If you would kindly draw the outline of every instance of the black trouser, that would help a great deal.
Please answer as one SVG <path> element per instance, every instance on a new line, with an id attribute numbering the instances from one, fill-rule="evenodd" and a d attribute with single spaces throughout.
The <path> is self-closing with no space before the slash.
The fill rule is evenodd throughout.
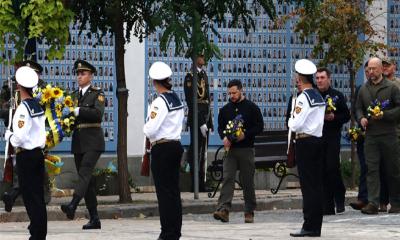
<path id="1" fill-rule="evenodd" d="M 31 235 L 30 240 L 41 240 L 46 239 L 47 231 L 47 213 L 44 198 L 44 158 L 42 150 L 38 148 L 35 149 L 23 151 L 17 154 L 16 157 L 18 176 L 19 185 L 25 207 L 30 220 L 30 226 L 29 230 Z"/>
<path id="2" fill-rule="evenodd" d="M 337 134 L 326 135 L 322 137 L 323 143 L 322 152 L 323 166 L 323 174 L 324 206 L 324 213 L 329 214 L 335 214 L 335 202 L 337 208 L 343 208 L 344 206 L 346 188 L 345 187 L 342 179 L 340 163 L 340 143 L 341 137 L 340 132 Z"/>
<path id="3" fill-rule="evenodd" d="M 95 179 L 92 175 L 95 166 L 102 152 L 94 151 L 84 153 L 80 154 L 74 154 L 75 163 L 78 174 L 78 178 L 79 178 L 74 190 L 74 194 L 78 195 L 80 197 L 84 197 L 87 209 L 97 208 L 96 187 Z"/>
<path id="4" fill-rule="evenodd" d="M 357 142 L 357 153 L 359 161 L 360 167 L 359 187 L 359 190 L 357 198 L 361 201 L 366 204 L 368 203 L 368 195 L 366 178 L 367 172 L 367 167 L 364 152 L 364 140 L 363 138 Z"/>
<path id="5" fill-rule="evenodd" d="M 199 128 L 198 133 L 198 146 L 199 178 L 199 190 L 204 192 L 205 188 L 205 163 L 206 165 L 205 152 L 206 148 L 208 145 L 208 140 L 207 143 L 208 137 L 208 131 L 207 134 L 207 138 L 203 137 Z M 190 171 L 192 182 L 191 189 L 193 192 L 194 188 L 194 150 L 193 152 L 194 144 L 194 134 L 191 128 L 190 130 L 190 138 L 191 140 L 187 158 L 190 166 Z"/>
<path id="6" fill-rule="evenodd" d="M 169 142 L 158 144 L 152 147 L 151 152 L 151 168 L 157 195 L 161 227 L 161 231 L 160 238 L 167 240 L 174 240 L 179 239 L 181 235 L 182 217 L 182 210 L 179 183 L 179 175 L 180 163 L 183 152 L 183 149 L 180 142 L 176 141 L 172 142 Z"/>
<path id="7" fill-rule="evenodd" d="M 315 231 L 320 232 L 321 230 L 323 215 L 323 198 L 322 175 L 322 163 L 321 156 L 322 152 L 321 150 L 322 142 L 321 138 L 313 137 L 307 137 L 307 138 L 296 139 L 296 159 L 300 181 L 301 188 L 303 199 L 303 212 L 304 218 L 303 229 L 309 231 Z"/>

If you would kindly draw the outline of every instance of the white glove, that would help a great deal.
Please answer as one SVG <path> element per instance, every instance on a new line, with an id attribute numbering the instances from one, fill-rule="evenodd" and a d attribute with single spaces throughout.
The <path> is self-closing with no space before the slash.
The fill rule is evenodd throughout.
<path id="1" fill-rule="evenodd" d="M 204 136 L 202 137 L 206 137 L 207 135 L 208 128 L 206 124 L 202 124 L 204 125 L 200 126 L 200 130 L 202 135 Z"/>
<path id="2" fill-rule="evenodd" d="M 74 114 L 76 117 L 79 116 L 79 107 L 76 107 L 74 110 Z"/>
<path id="3" fill-rule="evenodd" d="M 13 132 L 9 130 L 6 130 L 5 135 L 4 137 L 6 141 L 9 141 L 10 138 L 13 134 Z"/>

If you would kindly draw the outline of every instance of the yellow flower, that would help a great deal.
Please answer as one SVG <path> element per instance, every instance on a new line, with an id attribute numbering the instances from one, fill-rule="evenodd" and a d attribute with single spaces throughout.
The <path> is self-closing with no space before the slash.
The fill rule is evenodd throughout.
<path id="1" fill-rule="evenodd" d="M 41 102 L 45 103 L 49 102 L 52 97 L 52 90 L 50 86 L 50 88 L 46 87 L 43 91 Z M 48 84 L 47 86 L 49 86 Z"/>
<path id="2" fill-rule="evenodd" d="M 63 92 L 60 88 L 56 87 L 55 87 L 53 88 L 52 89 L 52 96 L 55 98 L 59 98 L 63 96 Z"/>
<path id="3" fill-rule="evenodd" d="M 71 125 L 70 120 L 69 118 L 65 118 L 63 122 L 64 125 L 68 127 Z"/>
<path id="4" fill-rule="evenodd" d="M 73 101 L 71 97 L 72 96 L 66 96 L 64 100 L 64 104 L 69 107 L 71 107 L 69 108 L 73 107 Z"/>
<path id="5" fill-rule="evenodd" d="M 61 160 L 62 159 L 58 156 L 54 155 L 48 155 L 47 154 L 46 159 L 54 163 L 56 162 L 60 162 Z"/>

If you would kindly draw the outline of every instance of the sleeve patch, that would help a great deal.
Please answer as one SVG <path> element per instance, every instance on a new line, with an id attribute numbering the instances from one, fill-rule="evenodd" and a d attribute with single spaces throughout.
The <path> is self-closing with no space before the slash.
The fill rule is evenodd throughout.
<path id="1" fill-rule="evenodd" d="M 23 120 L 19 120 L 18 123 L 18 127 L 21 128 L 24 126 L 24 121 Z"/>
<path id="2" fill-rule="evenodd" d="M 301 112 L 302 108 L 298 106 L 296 106 L 295 109 L 296 114 L 299 114 Z"/>
<path id="3" fill-rule="evenodd" d="M 152 111 L 150 115 L 150 118 L 153 119 L 156 117 L 157 113 L 153 111 Z"/>
<path id="4" fill-rule="evenodd" d="M 297 105 L 302 106 L 303 106 L 303 102 L 299 101 L 297 104 Z"/>
<path id="5" fill-rule="evenodd" d="M 25 119 L 25 115 L 24 114 L 20 114 L 19 119 Z"/>

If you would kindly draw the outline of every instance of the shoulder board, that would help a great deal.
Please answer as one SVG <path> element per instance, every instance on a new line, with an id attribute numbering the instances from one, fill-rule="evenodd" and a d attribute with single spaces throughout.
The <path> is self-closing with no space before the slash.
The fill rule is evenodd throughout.
<path id="1" fill-rule="evenodd" d="M 159 95 L 163 99 L 167 106 L 169 112 L 181 109 L 185 106 L 183 104 L 175 92 L 171 91 L 170 92 L 166 92 Z"/>
<path id="2" fill-rule="evenodd" d="M 99 91 L 102 89 L 99 87 L 91 86 L 90 88 L 94 91 Z"/>
<path id="3" fill-rule="evenodd" d="M 327 105 L 325 101 L 319 92 L 315 89 L 307 89 L 303 91 L 303 92 L 307 99 L 309 103 L 310 107 L 323 106 Z"/>
<path id="4" fill-rule="evenodd" d="M 37 117 L 44 115 L 44 111 L 42 107 L 40 106 L 39 102 L 35 99 L 25 99 L 25 100 L 21 102 L 25 105 L 29 113 L 32 118 Z"/>

